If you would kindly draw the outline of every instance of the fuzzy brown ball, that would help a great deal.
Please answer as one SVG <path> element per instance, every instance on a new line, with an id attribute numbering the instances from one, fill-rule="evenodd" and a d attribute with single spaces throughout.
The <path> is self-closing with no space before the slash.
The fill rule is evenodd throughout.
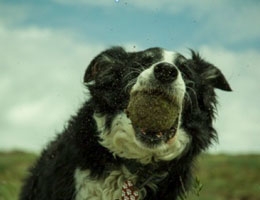
<path id="1" fill-rule="evenodd" d="M 128 116 L 131 120 L 133 125 L 142 129 L 152 131 L 159 131 L 168 130 L 172 127 L 178 116 L 179 108 L 174 102 L 164 97 L 166 96 L 151 93 L 139 92 L 135 92 L 130 95 L 130 101 L 126 111 Z"/>

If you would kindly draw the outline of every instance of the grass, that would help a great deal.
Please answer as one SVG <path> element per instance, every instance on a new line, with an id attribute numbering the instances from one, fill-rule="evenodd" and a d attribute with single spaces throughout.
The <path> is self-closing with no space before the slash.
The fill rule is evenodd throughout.
<path id="1" fill-rule="evenodd" d="M 18 151 L 14 151 L 10 152 L 0 152 L 0 200 L 14 200 L 18 199 L 18 194 L 22 183 L 22 179 L 26 176 L 28 166 L 35 160 L 36 156 L 36 155 L 30 153 L 26 153 Z"/>
<path id="2" fill-rule="evenodd" d="M 202 155 L 198 161 L 198 165 L 196 172 L 198 179 L 194 186 L 195 192 L 190 192 L 186 199 L 189 200 L 260 200 L 260 155 L 242 155 L 238 156 L 222 155 Z M 0 200 L 16 200 L 23 180 L 27 173 L 27 168 L 32 164 L 36 157 L 36 155 L 34 154 L 17 151 L 0 153 Z M 199 193 L 199 197 L 196 193 Z"/>
<path id="3" fill-rule="evenodd" d="M 193 200 L 197 199 L 202 200 L 254 200 L 260 200 L 260 155 L 242 155 L 238 156 L 218 155 L 203 155 L 199 160 L 198 176 L 203 186 L 199 197 L 194 195 L 189 198 Z"/>

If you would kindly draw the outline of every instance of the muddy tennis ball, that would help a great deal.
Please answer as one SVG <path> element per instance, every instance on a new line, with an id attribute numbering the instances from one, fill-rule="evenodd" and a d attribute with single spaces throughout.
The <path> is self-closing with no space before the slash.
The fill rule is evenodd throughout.
<path id="1" fill-rule="evenodd" d="M 173 125 L 176 120 L 177 120 L 179 111 L 179 106 L 171 99 L 165 97 L 165 95 L 155 93 L 141 92 L 134 92 L 130 94 L 130 100 L 126 112 L 128 116 L 132 122 L 133 126 L 146 130 L 153 131 L 158 131 L 169 130 Z"/>

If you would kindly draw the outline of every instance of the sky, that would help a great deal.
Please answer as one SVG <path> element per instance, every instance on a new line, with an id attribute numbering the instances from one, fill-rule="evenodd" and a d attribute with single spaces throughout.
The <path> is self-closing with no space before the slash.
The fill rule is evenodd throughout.
<path id="1" fill-rule="evenodd" d="M 77 110 L 88 97 L 86 89 L 83 85 L 83 76 L 86 68 L 93 57 L 103 50 L 112 46 L 121 46 L 130 51 L 137 51 L 156 46 L 179 52 L 189 58 L 189 48 L 199 51 L 202 57 L 220 68 L 234 91 L 230 93 L 217 90 L 219 104 L 218 111 L 218 117 L 214 123 L 219 135 L 219 143 L 209 150 L 213 153 L 260 153 L 260 111 L 259 107 L 260 97 L 259 87 L 260 67 L 260 0 L 220 0 L 216 1 L 198 0 L 72 0 L 40 0 L 36 1 L 0 0 L 0 150 L 8 150 L 19 149 L 38 152 L 63 129 L 71 115 L 75 114 Z"/>

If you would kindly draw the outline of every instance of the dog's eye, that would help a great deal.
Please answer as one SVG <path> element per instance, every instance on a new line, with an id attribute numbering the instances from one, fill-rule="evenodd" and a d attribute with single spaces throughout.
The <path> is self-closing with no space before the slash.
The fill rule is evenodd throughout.
<path id="1" fill-rule="evenodd" d="M 154 61 L 154 57 L 152 55 L 148 55 L 142 58 L 140 63 L 143 65 L 141 66 L 148 67 L 152 65 Z"/>
<path id="2" fill-rule="evenodd" d="M 138 67 L 136 68 L 141 68 L 143 69 L 148 67 L 152 65 L 153 61 L 154 60 L 152 56 L 144 56 L 144 57 L 137 59 L 133 62 L 133 66 Z"/>
<path id="3" fill-rule="evenodd" d="M 195 73 L 191 68 L 184 64 L 179 65 L 178 67 L 182 74 L 185 80 L 186 79 L 192 80 L 195 75 L 194 75 Z"/>
<path id="4" fill-rule="evenodd" d="M 142 58 L 142 63 L 152 63 L 153 59 L 153 56 L 151 55 L 149 55 Z"/>
<path id="5" fill-rule="evenodd" d="M 193 88 L 194 86 L 194 77 L 191 72 L 192 71 L 184 70 L 183 68 L 179 68 L 181 72 L 181 74 L 186 86 L 191 87 Z"/>

